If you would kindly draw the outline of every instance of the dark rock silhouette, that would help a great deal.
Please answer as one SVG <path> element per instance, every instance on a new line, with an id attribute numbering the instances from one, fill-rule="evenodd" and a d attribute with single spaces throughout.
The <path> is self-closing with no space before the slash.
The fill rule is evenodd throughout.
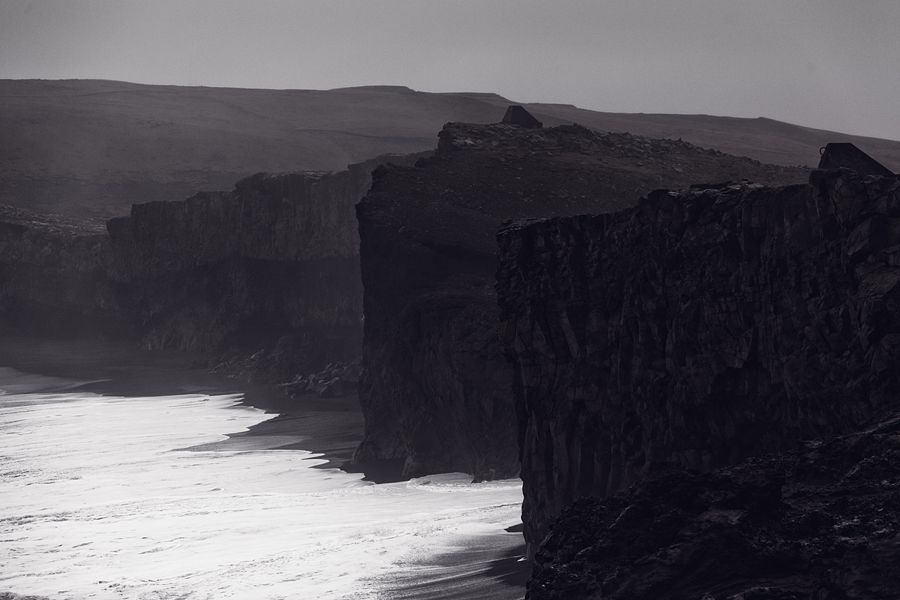
<path id="1" fill-rule="evenodd" d="M 543 124 L 529 113 L 524 107 L 517 105 L 510 105 L 507 109 L 502 120 L 502 124 L 514 125 L 529 128 L 542 128 Z"/>
<path id="2" fill-rule="evenodd" d="M 6 332 L 58 336 L 103 336 L 138 340 L 147 348 L 188 350 L 207 354 L 227 366 L 229 373 L 271 381 L 284 381 L 299 373 L 318 372 L 330 362 L 354 360 L 360 353 L 362 330 L 362 298 L 354 205 L 370 186 L 372 168 L 388 159 L 382 157 L 336 173 L 260 174 L 239 181 L 232 192 L 202 192 L 187 200 L 134 205 L 130 216 L 109 220 L 107 234 L 86 232 L 75 225 L 38 218 L 21 211 L 6 210 L 0 228 L 0 328 Z M 400 163 L 417 157 L 391 157 Z"/>
<path id="3" fill-rule="evenodd" d="M 895 174 L 867 154 L 851 143 L 829 143 L 823 149 L 818 168 L 823 169 L 832 169 L 845 168 L 853 170 L 862 175 L 891 176 Z"/>
<path id="4" fill-rule="evenodd" d="M 768 600 L 869 598 L 886 600 L 900 597 L 900 513 L 900 417 L 894 416 L 865 431 L 825 442 L 811 442 L 785 456 L 750 460 L 738 466 L 703 474 L 673 469 L 607 499 L 581 499 L 562 512 L 536 557 L 533 577 L 528 586 L 527 600 Z"/>
<path id="5" fill-rule="evenodd" d="M 372 189 L 358 206 L 365 323 L 360 399 L 366 422 L 365 438 L 356 455 L 358 463 L 390 465 L 396 476 L 415 476 L 430 472 L 465 471 L 480 479 L 515 475 L 519 469 L 516 418 L 510 386 L 512 374 L 495 333 L 498 314 L 494 284 L 497 265 L 496 230 L 505 219 L 616 210 L 630 206 L 644 193 L 662 185 L 686 185 L 693 181 L 750 178 L 767 182 L 804 181 L 808 171 L 764 165 L 671 140 L 655 140 L 620 134 L 603 134 L 572 125 L 538 130 L 501 125 L 448 124 L 441 133 L 437 154 L 410 167 L 387 167 L 375 172 Z"/>
<path id="6" fill-rule="evenodd" d="M 647 477 L 660 462 L 702 471 L 731 464 L 749 456 L 790 449 L 803 440 L 850 432 L 897 404 L 900 396 L 900 312 L 900 261 L 896 259 L 900 242 L 900 182 L 895 178 L 865 178 L 849 170 L 813 171 L 809 184 L 775 188 L 744 184 L 692 189 L 684 192 L 654 191 L 635 208 L 614 214 L 560 218 L 509 226 L 500 234 L 501 258 L 498 280 L 502 340 L 513 362 L 525 498 L 523 512 L 526 539 L 534 550 L 553 520 L 579 496 L 605 497 Z"/>

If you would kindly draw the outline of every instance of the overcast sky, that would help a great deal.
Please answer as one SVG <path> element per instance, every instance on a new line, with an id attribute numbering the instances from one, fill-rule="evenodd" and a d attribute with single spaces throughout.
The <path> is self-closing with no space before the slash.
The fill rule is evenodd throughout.
<path id="1" fill-rule="evenodd" d="M 399 84 L 426 91 L 492 91 L 518 101 L 562 102 L 605 111 L 694 113 L 771 118 L 842 132 L 900 139 L 900 0 L 174 0 L 0 0 L 0 78 L 98 78 L 164 84 L 317 89 L 370 84 Z"/>

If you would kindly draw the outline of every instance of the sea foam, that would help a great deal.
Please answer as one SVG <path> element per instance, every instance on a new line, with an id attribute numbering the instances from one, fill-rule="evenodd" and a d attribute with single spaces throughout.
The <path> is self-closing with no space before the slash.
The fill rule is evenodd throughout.
<path id="1" fill-rule="evenodd" d="M 232 451 L 214 443 L 272 416 L 239 404 L 239 395 L 186 395 L 155 397 L 114 397 L 68 392 L 21 393 L 22 377 L 5 370 L 0 378 L 0 466 L 0 592 L 65 599 L 150 599 L 387 598 L 383 585 L 397 571 L 412 568 L 425 556 L 451 551 L 473 537 L 496 533 L 519 519 L 522 488 L 517 480 L 472 485 L 464 474 L 451 474 L 375 486 L 357 475 L 314 467 L 326 461 L 302 450 L 275 450 L 249 444 Z"/>

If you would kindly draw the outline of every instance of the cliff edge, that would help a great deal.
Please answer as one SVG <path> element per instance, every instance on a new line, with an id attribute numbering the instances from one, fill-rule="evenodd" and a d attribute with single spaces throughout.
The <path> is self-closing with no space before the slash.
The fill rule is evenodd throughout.
<path id="1" fill-rule="evenodd" d="M 514 476 L 519 472 L 516 415 L 510 384 L 512 375 L 496 333 L 498 313 L 495 283 L 497 265 L 496 231 L 504 220 L 615 211 L 632 206 L 642 194 L 661 186 L 684 186 L 695 181 L 736 181 L 746 178 L 770 184 L 805 181 L 807 170 L 772 166 L 671 140 L 657 140 L 622 134 L 604 134 L 576 126 L 526 128 L 511 124 L 473 125 L 450 123 L 441 131 L 436 154 L 409 167 L 387 167 L 374 172 L 372 188 L 357 207 L 365 319 L 360 399 L 366 423 L 365 437 L 354 458 L 360 466 L 379 465 L 393 478 L 445 471 L 471 472 L 476 480 Z"/>
<path id="2" fill-rule="evenodd" d="M 202 192 L 188 199 L 133 205 L 130 216 L 108 220 L 105 232 L 64 217 L 48 218 L 8 207 L 0 212 L 0 330 L 15 334 L 132 339 L 153 350 L 176 349 L 197 352 L 223 364 L 228 372 L 264 381 L 285 381 L 298 373 L 311 373 L 337 361 L 350 361 L 359 357 L 362 338 L 362 297 L 354 205 L 370 186 L 372 169 L 384 161 L 411 162 L 418 156 L 377 158 L 334 173 L 310 172 L 279 175 L 258 174 L 239 181 L 231 192 Z"/>
<path id="3" fill-rule="evenodd" d="M 790 450 L 806 439 L 822 439 L 859 430 L 882 413 L 897 408 L 900 380 L 900 181 L 895 177 L 863 177 L 849 170 L 816 170 L 807 184 L 773 188 L 756 185 L 698 186 L 684 192 L 654 191 L 628 211 L 509 225 L 499 236 L 501 262 L 498 278 L 502 341 L 513 366 L 522 456 L 525 536 L 533 552 L 564 508 L 580 497 L 604 498 L 650 477 L 661 464 L 703 472 L 761 454 Z"/>

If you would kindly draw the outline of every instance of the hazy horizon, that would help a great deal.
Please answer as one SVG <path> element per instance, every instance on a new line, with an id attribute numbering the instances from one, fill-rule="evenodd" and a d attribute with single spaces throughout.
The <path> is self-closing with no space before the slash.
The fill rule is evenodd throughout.
<path id="1" fill-rule="evenodd" d="M 422 91 L 496 93 L 517 102 L 563 103 L 605 112 L 700 114 L 751 118 L 764 117 L 814 128 L 900 140 L 900 114 L 895 107 L 900 91 L 900 78 L 892 76 L 900 57 L 896 35 L 900 22 L 900 4 L 894 0 L 875 0 L 853 5 L 835 0 L 765 0 L 723 3 L 716 0 L 687 0 L 677 3 L 570 0 L 552 4 L 528 0 L 449 1 L 419 0 L 308 0 L 249 3 L 236 0 L 203 0 L 146 2 L 99 0 L 3 0 L 0 4 L 0 79 L 104 79 L 146 84 L 271 89 L 328 89 L 374 85 L 399 85 Z"/>

